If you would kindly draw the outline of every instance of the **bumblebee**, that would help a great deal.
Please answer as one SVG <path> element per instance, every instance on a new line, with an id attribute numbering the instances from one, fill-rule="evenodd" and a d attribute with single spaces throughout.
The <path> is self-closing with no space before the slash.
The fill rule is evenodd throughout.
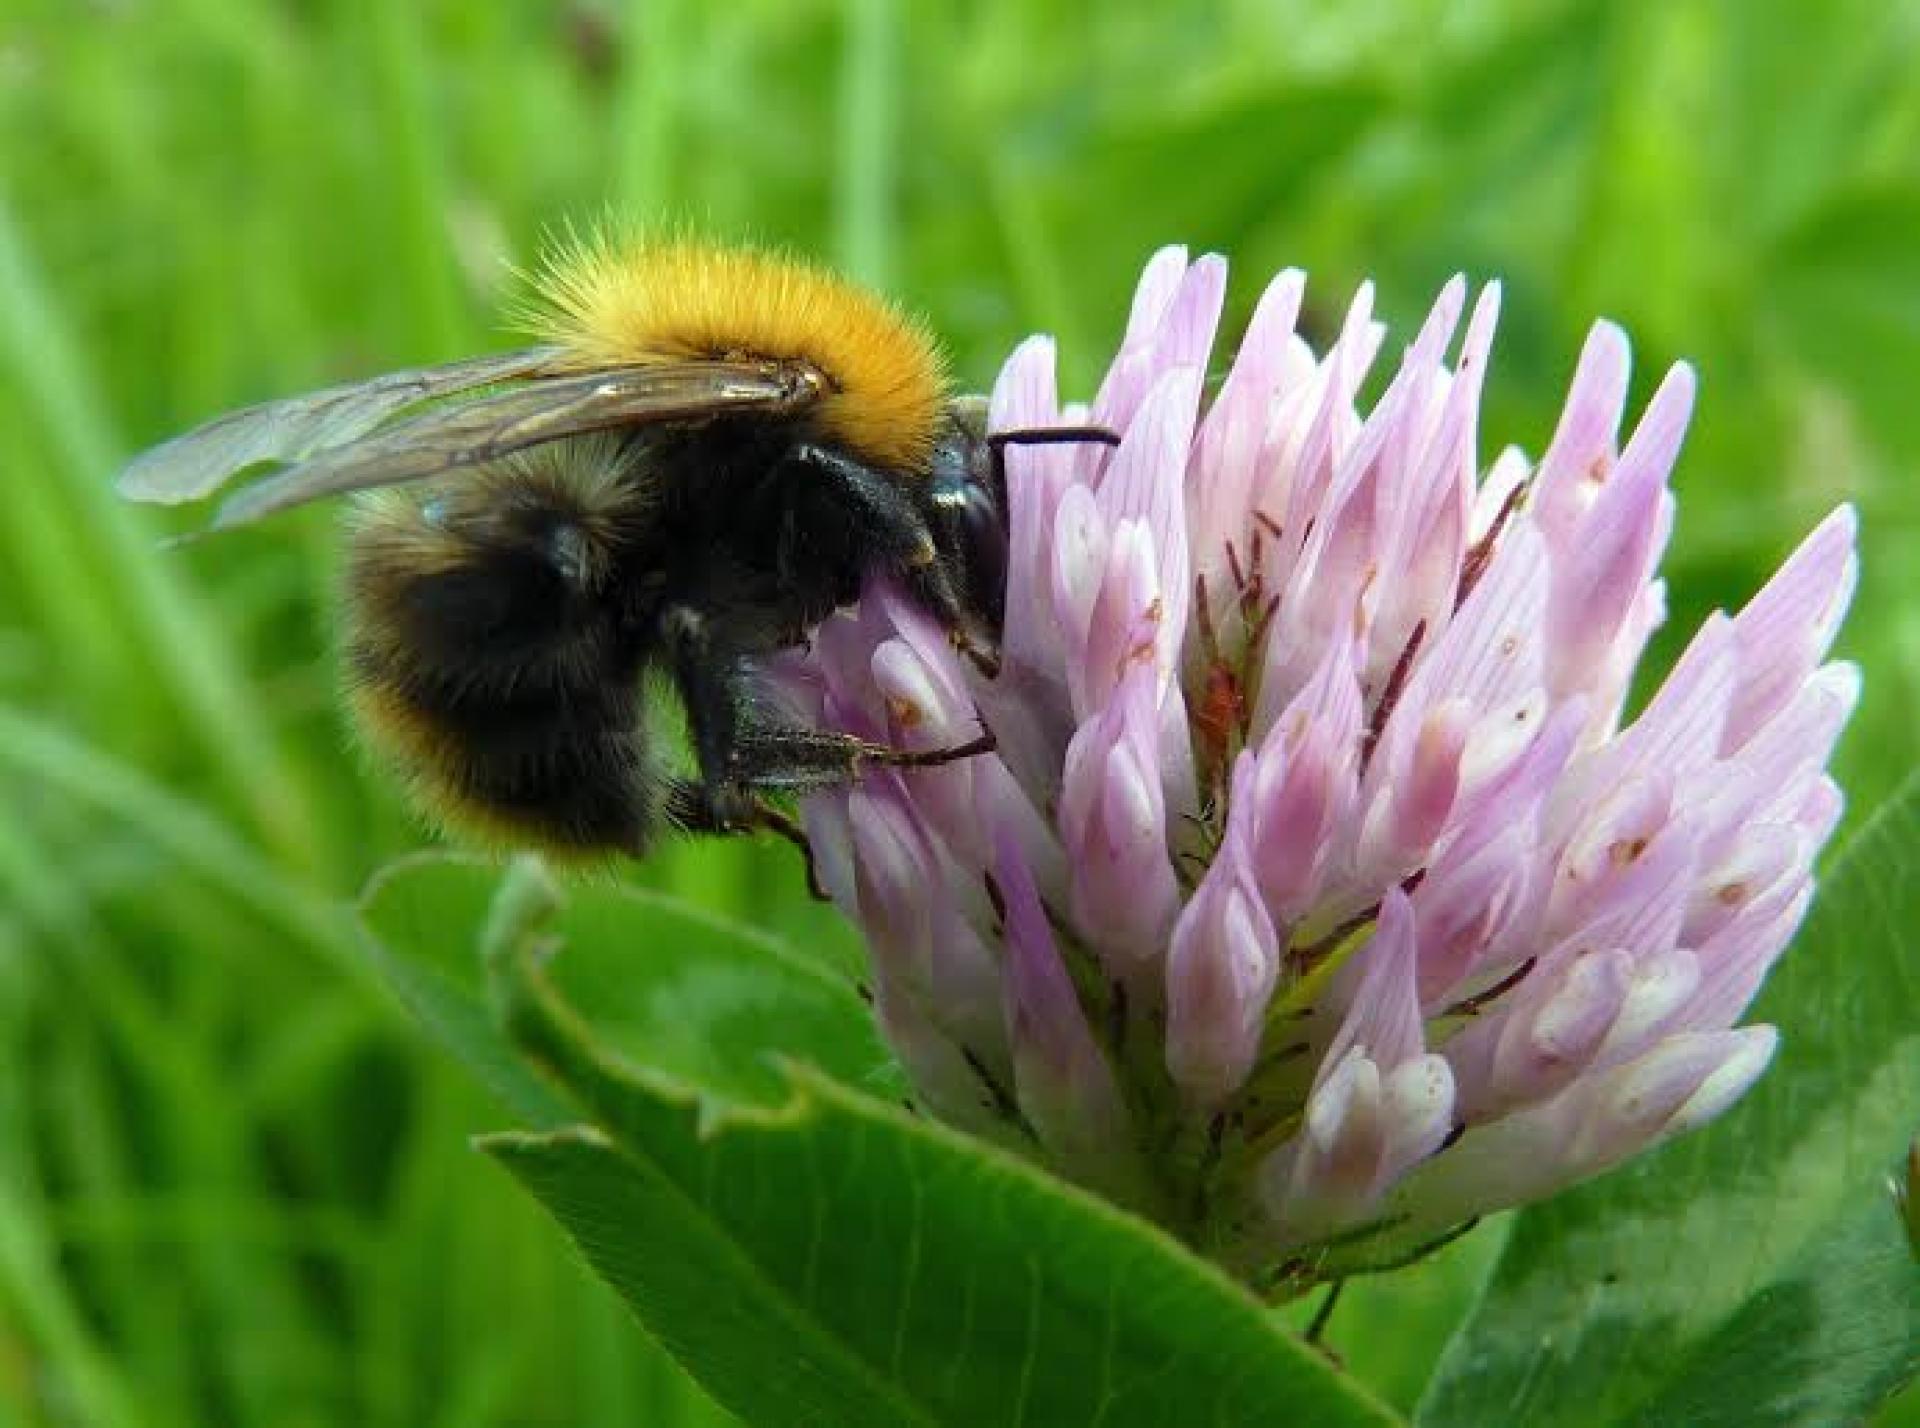
<path id="1" fill-rule="evenodd" d="M 631 245 L 594 241 L 568 246 L 533 279 L 537 347 L 382 376 L 230 413 L 135 458 L 118 480 L 126 497 L 170 504 L 207 497 L 243 473 L 270 472 L 224 499 L 211 525 L 229 529 L 324 497 L 352 494 L 341 604 L 346 697 L 366 742 L 397 765 L 416 804 L 441 823 L 490 843 L 574 854 L 645 853 L 665 826 L 718 834 L 765 827 L 805 844 L 792 821 L 764 796 L 852 779 L 864 764 L 929 765 L 986 751 L 991 735 L 951 749 L 909 752 L 808 728 L 772 712 L 756 687 L 758 662 L 795 643 L 878 572 L 895 576 L 983 672 L 994 672 L 1005 568 L 1004 448 L 1012 443 L 1118 440 L 1095 427 L 988 433 L 982 399 L 950 396 L 941 355 L 925 328 L 885 300 L 811 265 L 759 250 L 679 242 Z M 673 772 L 649 730 L 644 684 L 663 673 L 684 705 L 696 777 Z"/>

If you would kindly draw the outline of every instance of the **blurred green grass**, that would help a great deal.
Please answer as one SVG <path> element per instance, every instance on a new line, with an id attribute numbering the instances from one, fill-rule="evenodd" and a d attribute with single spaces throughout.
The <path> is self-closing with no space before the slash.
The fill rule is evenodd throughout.
<path id="1" fill-rule="evenodd" d="M 1733 0 L 1167 5 L 770 0 L 472 4 L 449 0 L 0 0 L 0 1221 L 0 1424 L 701 1424 L 718 1416 L 576 1265 L 538 1213 L 462 1142 L 500 1117 L 412 1037 L 367 974 L 339 908 L 381 860 L 419 842 L 383 782 L 358 768 L 334 709 L 327 646 L 331 523 L 317 512 L 181 554 L 155 548 L 164 523 L 116 506 L 107 479 L 128 451 L 234 403 L 505 343 L 495 321 L 506 273 L 552 224 L 605 211 L 676 216 L 817 251 L 928 311 L 973 383 L 1027 330 L 1057 332 L 1069 381 L 1084 388 L 1120 327 L 1132 274 L 1154 245 L 1181 240 L 1234 259 L 1233 320 L 1277 266 L 1304 265 L 1321 323 L 1371 274 L 1400 333 L 1452 270 L 1507 282 L 1483 443 L 1542 447 L 1588 320 L 1612 315 L 1636 338 L 1640 395 L 1680 356 L 1700 366 L 1703 400 L 1682 468 L 1665 659 L 1708 607 L 1737 603 L 1833 501 L 1861 505 L 1866 580 L 1845 640 L 1869 679 L 1840 767 L 1857 813 L 1913 766 L 1920 671 L 1920 5 L 1869 0 L 1753 6 Z M 1330 1335 L 1359 1370 L 1405 1404 L 1494 1245 L 1483 1233 L 1411 1280 L 1348 1296 Z M 683 847 L 633 876 L 852 957 L 849 934 L 806 900 L 784 849 Z"/>

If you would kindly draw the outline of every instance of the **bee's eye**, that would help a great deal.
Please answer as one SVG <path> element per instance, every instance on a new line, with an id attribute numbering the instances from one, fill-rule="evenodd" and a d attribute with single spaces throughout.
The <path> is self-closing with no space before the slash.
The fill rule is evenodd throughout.
<path id="1" fill-rule="evenodd" d="M 970 606 L 988 617 L 998 630 L 1003 612 L 1008 540 L 1005 521 L 988 488 L 971 480 L 945 486 L 935 492 L 934 501 L 945 515 L 951 545 L 958 553 L 964 566 L 963 577 Z"/>

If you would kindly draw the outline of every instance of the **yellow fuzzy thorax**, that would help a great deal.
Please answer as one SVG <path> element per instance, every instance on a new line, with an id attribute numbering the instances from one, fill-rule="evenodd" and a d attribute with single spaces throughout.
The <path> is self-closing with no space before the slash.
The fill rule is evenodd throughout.
<path id="1" fill-rule="evenodd" d="M 719 246 L 686 240 L 623 242 L 600 238 L 571 241 L 548 258 L 536 280 L 530 323 L 538 335 L 564 349 L 570 364 L 586 369 L 722 356 L 805 360 L 824 374 L 832 388 L 813 414 L 821 436 L 871 465 L 899 472 L 927 470 L 946 401 L 945 363 L 926 328 L 886 299 L 806 262 L 755 248 Z"/>

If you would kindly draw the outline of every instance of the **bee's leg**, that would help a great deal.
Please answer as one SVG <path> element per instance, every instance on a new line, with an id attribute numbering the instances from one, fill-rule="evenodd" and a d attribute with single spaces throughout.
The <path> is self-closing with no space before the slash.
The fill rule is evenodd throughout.
<path id="1" fill-rule="evenodd" d="M 693 788 L 675 787 L 669 803 L 676 820 L 695 831 L 728 832 L 747 827 L 754 799 L 740 765 L 740 735 L 747 720 L 752 694 L 742 658 L 731 646 L 717 639 L 707 615 L 692 606 L 679 603 L 661 613 L 658 628 L 685 710 L 701 782 Z"/>
<path id="2" fill-rule="evenodd" d="M 809 841 L 796 820 L 760 796 L 765 790 L 808 791 L 852 779 L 863 762 L 911 767 L 930 766 L 990 751 L 995 745 L 990 734 L 953 749 L 897 750 L 849 735 L 767 723 L 752 717 L 756 701 L 746 661 L 715 635 L 705 614 L 684 604 L 665 611 L 659 627 L 686 710 L 700 779 L 669 781 L 665 809 L 670 820 L 686 831 L 725 834 L 765 830 L 794 843 L 805 860 L 810 892 L 825 901 Z"/>
<path id="3" fill-rule="evenodd" d="M 928 517 L 894 479 L 839 452 L 814 444 L 803 444 L 793 456 L 830 482 L 863 537 L 871 541 L 879 560 L 900 575 L 911 595 L 941 624 L 953 646 L 989 678 L 998 674 L 999 658 L 996 642 L 980 617 L 966 608 L 953 572 L 943 558 Z"/>
<path id="4" fill-rule="evenodd" d="M 783 810 L 757 797 L 724 788 L 717 790 L 697 781 L 674 779 L 667 786 L 666 813 L 672 823 L 686 832 L 724 834 L 767 830 L 794 845 L 803 859 L 809 892 L 817 901 L 831 900 L 819 878 L 810 840 L 797 820 Z"/>
<path id="5" fill-rule="evenodd" d="M 696 833 L 729 834 L 766 830 L 795 844 L 804 859 L 809 891 L 825 901 L 808 838 L 793 818 L 759 797 L 744 765 L 741 737 L 751 697 L 740 658 L 714 641 L 707 618 L 689 606 L 670 608 L 661 621 L 661 632 L 673 661 L 673 671 L 684 703 L 701 777 L 697 780 L 674 778 L 667 783 L 665 807 L 668 819 L 683 830 Z"/>
<path id="6" fill-rule="evenodd" d="M 990 731 L 957 745 L 923 750 L 905 749 L 868 741 L 852 735 L 775 725 L 755 727 L 742 734 L 738 764 L 755 787 L 801 792 L 855 779 L 864 765 L 909 769 L 935 767 L 995 751 L 998 743 Z"/>
<path id="7" fill-rule="evenodd" d="M 716 638 L 710 619 L 691 606 L 677 605 L 663 613 L 659 629 L 685 706 L 706 800 L 702 826 L 750 827 L 757 790 L 804 791 L 852 780 L 863 764 L 899 767 L 929 767 L 990 751 L 995 745 L 990 733 L 955 747 L 929 750 L 897 749 L 847 734 L 771 722 L 757 716 L 754 679 L 746 660 L 725 640 Z"/>
<path id="8" fill-rule="evenodd" d="M 809 894 L 817 901 L 828 902 L 831 898 L 820 878 L 811 842 L 799 821 L 785 811 L 765 802 L 759 802 L 756 809 L 756 826 L 770 832 L 794 845 L 802 857 Z"/>

